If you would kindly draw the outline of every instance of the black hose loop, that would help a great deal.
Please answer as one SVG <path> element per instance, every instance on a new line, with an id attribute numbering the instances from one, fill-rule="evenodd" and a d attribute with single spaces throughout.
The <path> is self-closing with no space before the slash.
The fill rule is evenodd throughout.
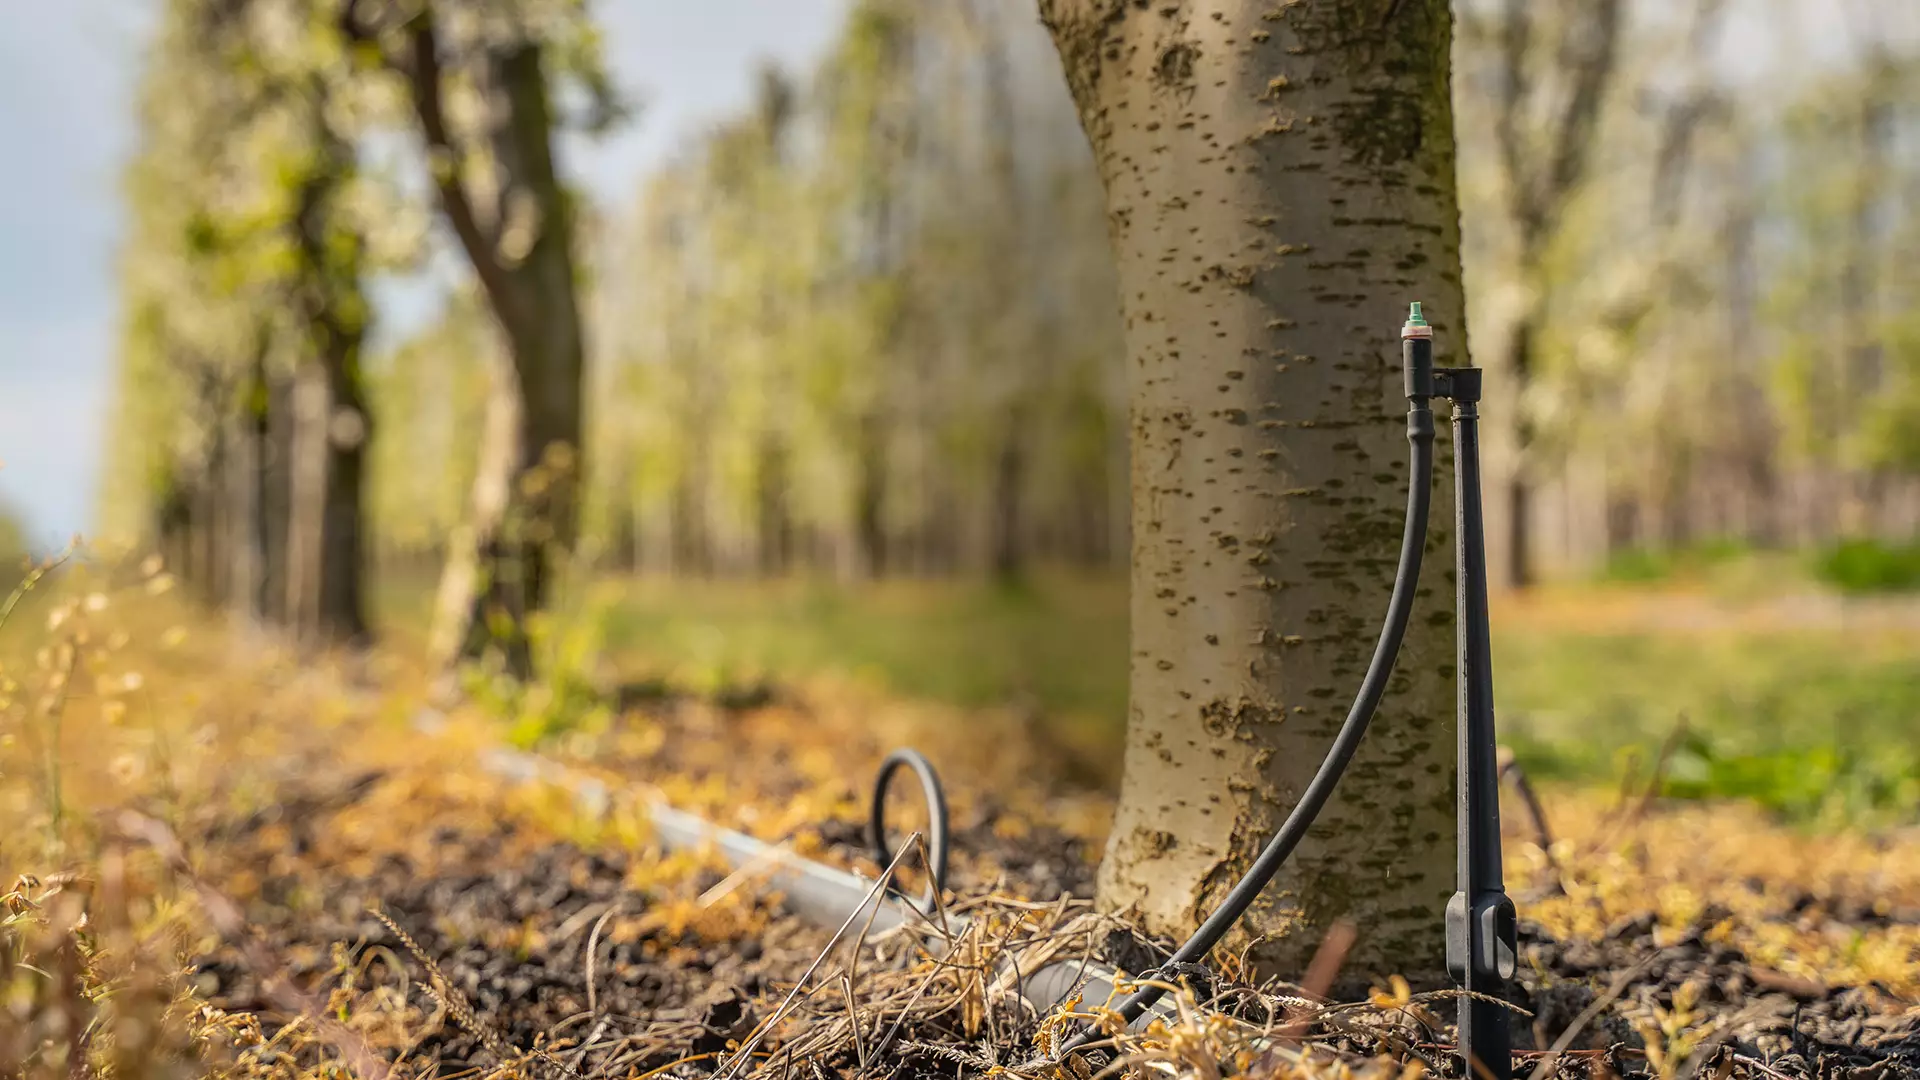
<path id="1" fill-rule="evenodd" d="M 930 819 L 927 849 L 930 877 L 929 890 L 921 904 L 923 911 L 930 912 L 935 908 L 939 892 L 945 889 L 949 848 L 949 816 L 943 788 L 935 769 L 924 755 L 912 748 L 899 748 L 890 753 L 878 770 L 873 790 L 869 821 L 868 840 L 874 857 L 881 867 L 889 866 L 897 854 L 887 843 L 885 802 L 893 775 L 903 765 L 911 768 L 919 779 Z M 899 892 L 898 887 L 890 884 L 890 891 Z"/>

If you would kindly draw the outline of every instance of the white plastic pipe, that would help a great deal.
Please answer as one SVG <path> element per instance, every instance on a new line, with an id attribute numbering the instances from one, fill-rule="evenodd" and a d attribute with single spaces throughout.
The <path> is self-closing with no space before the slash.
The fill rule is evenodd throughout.
<path id="1" fill-rule="evenodd" d="M 711 846 L 735 871 L 752 865 L 769 888 L 781 892 L 795 912 L 821 925 L 840 926 L 857 907 L 862 923 L 871 910 L 874 930 L 889 930 L 925 920 L 898 898 L 883 893 L 872 897 L 874 881 L 856 873 L 830 867 L 736 831 L 724 828 L 658 800 L 650 804 L 648 814 L 663 848 L 690 852 Z M 1091 961 L 1065 960 L 1046 965 L 1020 979 L 1016 990 L 1042 1015 L 1076 994 L 1089 1003 L 1118 999 L 1113 990 L 1117 969 Z M 518 751 L 499 749 L 484 754 L 481 764 L 496 775 L 523 782 L 542 780 L 572 792 L 588 816 L 603 817 L 610 806 L 610 794 L 599 780 L 577 776 L 545 759 Z M 1131 1026 L 1140 1030 L 1155 1016 L 1171 1021 L 1177 1014 L 1170 1004 L 1162 1000 Z M 964 927 L 965 917 L 954 916 L 952 922 Z"/>

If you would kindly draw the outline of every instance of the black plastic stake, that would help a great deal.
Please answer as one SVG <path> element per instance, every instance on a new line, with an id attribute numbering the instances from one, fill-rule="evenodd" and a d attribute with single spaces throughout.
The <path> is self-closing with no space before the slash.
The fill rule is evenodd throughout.
<path id="1" fill-rule="evenodd" d="M 1468 1078 L 1511 1080 L 1512 1068 L 1508 1010 L 1503 1003 L 1516 966 L 1516 910 L 1504 890 L 1501 858 L 1497 751 L 1493 699 L 1479 441 L 1479 411 L 1483 372 L 1477 368 L 1433 368 L 1433 394 L 1452 399 L 1455 449 L 1458 672 L 1457 733 L 1457 889 L 1446 911 L 1446 952 L 1450 975 L 1470 996 L 1459 1002 L 1458 1043 Z M 1413 347 L 1421 329 L 1430 337 L 1416 303 L 1403 335 Z"/>

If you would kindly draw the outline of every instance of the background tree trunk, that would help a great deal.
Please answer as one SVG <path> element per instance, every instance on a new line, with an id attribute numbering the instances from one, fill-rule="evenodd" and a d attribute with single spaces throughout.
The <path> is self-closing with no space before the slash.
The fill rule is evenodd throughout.
<path id="1" fill-rule="evenodd" d="M 761 434 L 756 446 L 756 500 L 757 570 L 760 576 L 771 578 L 786 574 L 792 557 L 792 523 L 788 503 L 791 481 L 786 444 L 777 432 L 769 430 Z"/>
<path id="2" fill-rule="evenodd" d="M 500 595 L 513 583 L 492 581 L 489 577 L 502 562 L 498 552 L 507 541 L 510 487 L 519 457 L 519 401 L 506 372 L 496 372 L 487 400 L 471 502 L 466 522 L 450 540 L 436 602 L 428 653 L 444 666 L 478 651 L 487 639 L 487 623 L 492 607 L 489 597 Z M 532 666 L 524 641 L 502 634 L 508 664 L 527 670 Z"/>
<path id="3" fill-rule="evenodd" d="M 292 400 L 294 419 L 292 453 L 289 465 L 289 523 L 286 552 L 286 625 L 297 642 L 312 642 L 319 620 L 325 503 L 328 407 L 324 375 L 314 363 L 305 363 L 295 372 Z"/>
<path id="4" fill-rule="evenodd" d="M 1151 931 L 1184 938 L 1239 877 L 1304 789 L 1355 693 L 1388 599 L 1404 510 L 1407 448 L 1395 333 L 1408 300 L 1423 300 L 1434 314 L 1444 352 L 1464 341 L 1449 78 L 1450 16 L 1446 0 L 1308 0 L 1278 7 L 1209 0 L 1143 6 L 1098 0 L 1045 0 L 1042 5 L 1106 184 L 1126 325 L 1133 418 L 1132 657 L 1130 719 L 1121 802 L 1099 880 L 1103 908 L 1137 913 Z M 1242 924 L 1242 933 L 1271 934 L 1252 955 L 1271 970 L 1301 971 L 1326 925 L 1345 917 L 1362 927 L 1351 965 L 1440 977 L 1440 912 L 1451 889 L 1453 617 L 1441 566 L 1423 591 L 1382 713 L 1338 793 L 1283 874 Z M 1450 502 L 1444 482 L 1436 493 L 1432 550 L 1444 553 Z"/>
<path id="5" fill-rule="evenodd" d="M 228 496 L 233 506 L 232 568 L 233 584 L 229 601 L 230 612 L 239 623 L 251 630 L 261 630 L 273 622 L 270 565 L 272 561 L 271 495 L 272 461 L 269 384 L 265 340 L 261 341 L 249 366 L 239 405 L 229 421 L 234 428 L 233 453 L 228 464 Z"/>
<path id="6" fill-rule="evenodd" d="M 266 555 L 262 585 L 266 596 L 264 614 L 275 625 L 286 625 L 289 618 L 288 572 L 292 525 L 292 467 L 297 436 L 297 426 L 294 415 L 294 381 L 282 374 L 271 374 L 267 386 L 266 416 L 267 426 L 266 460 L 261 479 L 265 531 L 264 550 Z"/>
<path id="7" fill-rule="evenodd" d="M 324 114 L 313 117 L 316 138 L 315 167 L 305 185 L 296 224 L 302 259 L 311 356 L 297 376 L 296 523 L 300 558 L 287 557 L 299 590 L 290 593 L 290 622 L 297 640 L 314 645 L 364 644 L 370 636 L 364 601 L 364 569 L 366 564 L 365 461 L 370 425 L 361 367 L 368 303 L 359 283 L 363 241 L 341 221 L 339 199 L 353 168 L 353 147 L 328 128 Z"/>
<path id="8" fill-rule="evenodd" d="M 1540 290 L 1549 277 L 1543 262 L 1562 224 L 1565 209 L 1585 178 L 1601 110 L 1615 73 L 1626 0 L 1503 0 L 1497 32 L 1499 71 L 1492 90 L 1497 102 L 1492 132 L 1513 234 L 1513 274 L 1525 297 L 1505 332 L 1497 377 L 1507 384 L 1492 403 L 1511 410 L 1503 505 L 1495 508 L 1501 542 L 1492 554 L 1497 583 L 1509 589 L 1525 589 L 1536 583 L 1535 526 L 1534 426 L 1528 410 L 1548 301 Z M 1694 113 L 1675 112 L 1676 161 L 1683 159 Z M 1711 22 L 1695 17 L 1695 35 Z M 1656 193 L 1656 201 L 1679 190 L 1666 183 L 1668 194 Z"/>
<path id="9" fill-rule="evenodd" d="M 1534 442 L 1533 426 L 1524 411 L 1523 403 L 1534 374 L 1534 343 L 1537 330 L 1537 315 L 1530 310 L 1521 314 L 1509 331 L 1504 362 L 1493 366 L 1500 376 L 1511 381 L 1506 393 L 1495 401 L 1504 401 L 1517 412 L 1509 427 L 1512 447 L 1505 485 L 1505 504 L 1500 519 L 1506 539 L 1500 553 L 1501 571 L 1494 581 L 1510 590 L 1529 589 L 1535 582 L 1535 557 L 1533 549 L 1534 481 L 1528 471 L 1529 454 Z"/>
<path id="10" fill-rule="evenodd" d="M 434 643 L 455 651 L 434 654 L 443 666 L 498 650 L 513 676 L 532 677 L 532 655 L 525 636 L 526 617 L 547 603 L 553 560 L 570 552 L 578 531 L 583 415 L 584 346 L 574 267 L 570 198 L 559 180 L 552 153 L 553 119 L 540 44 L 532 40 L 491 46 L 477 64 L 487 101 L 487 135 L 497 196 L 486 220 L 480 218 L 457 169 L 436 175 L 446 212 L 475 269 L 506 341 L 517 405 L 512 453 L 503 475 L 477 477 L 474 507 L 487 513 L 470 524 L 467 550 L 455 550 L 442 583 Z M 443 108 L 439 46 L 431 18 L 416 21 L 410 72 L 416 106 L 431 150 L 447 153 L 455 144 Z M 489 459 L 499 450 L 498 432 L 490 432 Z"/>
<path id="11" fill-rule="evenodd" d="M 317 622 L 318 640 L 328 644 L 360 644 L 371 636 L 364 601 L 367 533 L 365 502 L 366 451 L 370 432 L 369 413 L 361 391 L 358 370 L 358 342 L 328 359 L 326 374 L 330 413 L 324 438 L 326 450 L 322 496 Z"/>
<path id="12" fill-rule="evenodd" d="M 878 410 L 871 410 L 857 421 L 857 472 L 854 499 L 855 576 L 868 580 L 876 580 L 884 576 L 891 567 L 885 523 L 887 484 L 886 429 Z"/>
<path id="13" fill-rule="evenodd" d="M 1028 422 L 1025 409 L 1017 405 L 1009 410 L 1008 420 L 995 461 L 990 512 L 990 573 L 997 582 L 1008 583 L 1018 581 L 1025 572 L 1024 524 L 1021 512 L 1024 486 L 1026 482 L 1025 429 Z"/>

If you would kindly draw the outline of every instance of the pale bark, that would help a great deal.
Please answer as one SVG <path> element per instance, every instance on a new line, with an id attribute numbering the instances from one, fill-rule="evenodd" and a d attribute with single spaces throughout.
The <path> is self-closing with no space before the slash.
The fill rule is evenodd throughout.
<path id="1" fill-rule="evenodd" d="M 1132 407 L 1132 657 L 1130 718 L 1123 793 L 1099 882 L 1102 907 L 1135 913 L 1149 930 L 1183 939 L 1230 888 L 1297 799 L 1340 723 L 1363 673 L 1390 590 L 1404 510 L 1407 448 L 1395 333 L 1409 300 L 1423 300 L 1439 329 L 1443 363 L 1458 363 L 1464 337 L 1448 62 L 1451 25 L 1446 0 L 1302 0 L 1284 5 L 1194 0 L 1144 6 L 1119 0 L 1046 0 L 1042 5 L 1105 181 L 1124 309 Z M 1335 800 L 1226 949 L 1267 933 L 1252 955 L 1271 971 L 1298 973 L 1332 921 L 1352 918 L 1363 930 L 1348 965 L 1434 979 L 1441 964 L 1440 913 L 1452 887 L 1452 614 L 1443 555 L 1427 577 L 1387 700 Z M 1442 554 L 1452 513 L 1446 484 L 1436 490 L 1431 550 Z"/>
<path id="2" fill-rule="evenodd" d="M 325 433 L 327 418 L 326 386 L 315 365 L 304 363 L 295 374 L 292 396 L 293 436 L 289 466 L 289 522 L 286 551 L 286 625 L 296 640 L 309 641 L 318 622 L 321 568 L 321 546 L 324 529 L 324 495 L 326 478 Z"/>
<path id="3" fill-rule="evenodd" d="M 509 617 L 507 612 L 495 609 L 485 600 L 498 586 L 486 579 L 503 560 L 501 551 L 509 526 L 510 488 L 519 456 L 520 404 L 506 373 L 496 372 L 491 384 L 483 420 L 471 503 L 466 521 L 449 540 L 447 557 L 440 581 L 428 654 L 445 662 L 477 651 L 488 640 L 488 617 Z M 531 668 L 531 655 L 524 652 L 525 641 L 509 637 L 505 643 L 508 664 Z"/>

